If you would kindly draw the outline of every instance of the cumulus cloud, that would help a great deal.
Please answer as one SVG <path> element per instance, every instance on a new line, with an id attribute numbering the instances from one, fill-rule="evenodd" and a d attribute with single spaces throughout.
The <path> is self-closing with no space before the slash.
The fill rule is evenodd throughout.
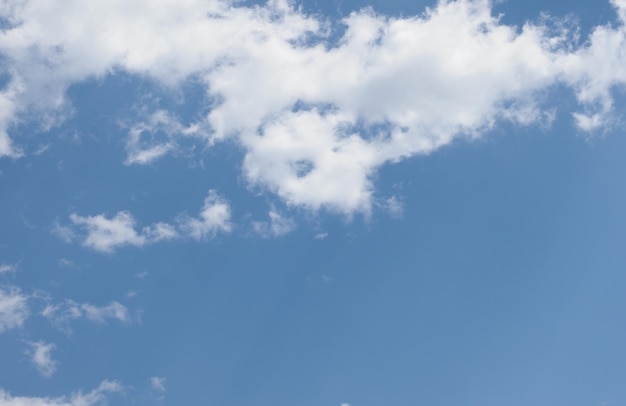
<path id="1" fill-rule="evenodd" d="M 519 125 L 550 123 L 555 114 L 546 114 L 546 93 L 557 84 L 572 88 L 579 105 L 572 113 L 574 123 L 581 131 L 593 131 L 610 125 L 616 115 L 612 90 L 626 83 L 626 3 L 622 0 L 611 1 L 618 19 L 614 24 L 595 27 L 586 41 L 576 39 L 576 27 L 565 21 L 544 19 L 517 27 L 506 25 L 493 13 L 491 0 L 442 0 L 418 16 L 388 17 L 367 8 L 352 13 L 341 21 L 344 34 L 336 41 L 330 34 L 333 23 L 305 13 L 285 0 L 271 0 L 260 6 L 247 6 L 226 0 L 201 0 L 125 1 L 29 0 L 3 1 L 0 10 L 7 27 L 0 36 L 0 47 L 9 81 L 0 94 L 0 155 L 18 155 L 7 133 L 11 123 L 36 110 L 51 125 L 67 116 L 66 88 L 87 79 L 121 72 L 145 76 L 172 89 L 189 77 L 199 78 L 208 98 L 214 102 L 205 118 L 192 126 L 183 126 L 167 112 L 157 111 L 147 119 L 129 126 L 126 164 L 148 164 L 176 149 L 177 137 L 192 134 L 210 144 L 226 139 L 236 140 L 245 150 L 242 171 L 250 186 L 264 188 L 278 195 L 286 204 L 316 210 L 327 209 L 346 214 L 370 212 L 374 201 L 373 173 L 382 165 L 430 153 L 460 137 L 478 138 L 503 120 Z M 103 217 L 75 218 L 80 225 L 110 228 L 87 245 L 106 252 L 122 245 L 144 245 L 152 240 L 148 235 L 134 230 L 130 214 L 121 211 L 111 220 Z M 203 213 L 197 222 L 191 221 L 185 229 L 194 238 L 203 238 L 217 230 Z"/>
<path id="2" fill-rule="evenodd" d="M 52 359 L 52 351 L 57 347 L 53 344 L 40 341 L 36 342 L 30 342 L 27 344 L 31 347 L 26 352 L 31 358 L 31 360 L 41 375 L 49 378 L 54 374 L 57 368 L 57 362 Z"/>
<path id="3" fill-rule="evenodd" d="M 177 233 L 174 227 L 165 223 L 157 223 L 151 226 L 145 227 L 138 232 L 135 228 L 135 219 L 128 211 L 122 211 L 109 218 L 102 214 L 91 216 L 81 216 L 75 213 L 70 214 L 70 219 L 75 226 L 84 232 L 82 242 L 85 246 L 101 252 L 111 252 L 120 247 L 129 245 L 138 247 L 159 241 L 172 239 L 177 237 Z M 62 227 L 73 235 L 76 234 L 72 230 L 66 227 Z"/>
<path id="4" fill-rule="evenodd" d="M 199 240 L 215 236 L 219 232 L 229 233 L 232 229 L 231 218 L 231 209 L 229 203 L 214 190 L 210 190 L 208 193 L 198 217 L 180 216 L 178 220 L 182 233 L 194 239 Z"/>
<path id="5" fill-rule="evenodd" d="M 72 300 L 66 300 L 59 303 L 46 306 L 41 314 L 53 324 L 61 329 L 69 331 L 69 323 L 79 319 L 85 319 L 94 322 L 103 324 L 108 320 L 116 320 L 126 324 L 131 323 L 131 318 L 128 309 L 123 305 L 114 301 L 104 306 L 98 306 L 87 303 L 78 303 Z"/>
<path id="6" fill-rule="evenodd" d="M 7 288 L 0 288 L 0 334 L 7 330 L 22 327 L 29 314 L 28 301 L 28 297 L 21 292 L 18 288 L 12 287 Z"/>
<path id="7" fill-rule="evenodd" d="M 139 229 L 132 214 L 126 211 L 121 211 L 109 218 L 103 214 L 91 216 L 81 216 L 75 213 L 70 214 L 70 219 L 74 227 L 56 225 L 54 230 L 62 229 L 63 233 L 53 232 L 67 243 L 79 238 L 84 246 L 106 253 L 111 253 L 122 246 L 132 246 L 139 247 L 161 241 L 187 237 L 199 240 L 214 237 L 218 232 L 229 233 L 232 229 L 230 203 L 215 190 L 209 190 L 199 215 L 195 217 L 184 215 L 178 216 L 176 224 L 160 222 Z"/>
<path id="8" fill-rule="evenodd" d="M 82 217 L 75 213 L 71 214 L 70 218 L 73 224 L 81 228 L 84 228 L 86 232 L 86 237 L 83 242 L 84 245 L 99 251 L 110 252 L 120 246 L 128 245 L 139 246 L 145 245 L 147 241 L 147 237 L 143 234 L 138 233 L 135 229 L 135 221 L 133 217 L 130 213 L 124 211 L 118 213 L 111 218 L 106 218 L 103 214 L 99 215 Z"/>
<path id="9" fill-rule="evenodd" d="M 95 389 L 85 394 L 78 392 L 66 397 L 52 398 L 42 397 L 13 396 L 0 388 L 0 405 L 3 406 L 94 406 L 106 404 L 106 394 L 111 393 L 122 392 L 122 387 L 119 383 L 112 381 L 104 381 Z"/>

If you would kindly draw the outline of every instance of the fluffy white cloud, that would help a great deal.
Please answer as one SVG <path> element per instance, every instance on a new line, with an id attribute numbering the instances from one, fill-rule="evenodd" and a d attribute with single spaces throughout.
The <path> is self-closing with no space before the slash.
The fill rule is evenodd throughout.
<path id="1" fill-rule="evenodd" d="M 373 174 L 381 165 L 432 152 L 460 137 L 478 138 L 502 120 L 524 125 L 549 122 L 555 115 L 545 113 L 546 93 L 557 84 L 572 88 L 581 107 L 572 112 L 575 124 L 586 132 L 611 124 L 615 110 L 611 90 L 626 83 L 626 3 L 622 0 L 611 1 L 620 20 L 615 24 L 596 27 L 581 46 L 575 39 L 576 28 L 563 21 L 542 20 L 519 27 L 509 26 L 493 15 L 489 0 L 442 0 L 419 16 L 386 17 L 366 8 L 351 14 L 342 21 L 346 33 L 336 42 L 328 38 L 330 22 L 305 14 L 285 0 L 272 0 L 262 6 L 246 7 L 227 0 L 140 0 L 130 3 L 120 0 L 18 0 L 0 1 L 0 14 L 10 27 L 0 33 L 0 47 L 10 79 L 0 96 L 0 155 L 18 155 L 5 132 L 11 123 L 23 118 L 26 112 L 38 111 L 48 126 L 67 116 L 66 87 L 84 80 L 121 71 L 149 77 L 172 89 L 182 80 L 193 76 L 206 86 L 207 96 L 217 101 L 204 120 L 190 126 L 183 126 L 167 112 L 159 111 L 129 128 L 126 164 L 148 164 L 176 149 L 178 136 L 195 135 L 208 144 L 227 138 L 236 139 L 246 150 L 242 171 L 251 186 L 261 186 L 277 194 L 289 205 L 318 210 L 324 208 L 347 214 L 370 212 L 374 199 Z M 107 230 L 85 244 L 106 252 L 122 245 L 143 245 L 152 240 L 146 233 L 134 231 L 131 215 L 121 211 L 112 221 L 103 217 L 75 218 L 80 225 Z M 196 239 L 213 234 L 215 219 L 206 219 L 204 210 L 199 220 L 189 222 L 186 232 Z M 217 205 L 210 215 L 226 217 L 226 207 Z"/>
<path id="2" fill-rule="evenodd" d="M 84 245 L 99 251 L 110 252 L 116 248 L 125 245 L 142 246 L 148 241 L 145 235 L 138 233 L 135 229 L 135 221 L 131 214 L 127 212 L 119 212 L 109 219 L 102 215 L 88 216 L 84 217 L 80 216 L 75 213 L 71 214 L 70 218 L 73 224 L 86 230 L 87 235 L 83 242 Z"/>
<path id="3" fill-rule="evenodd" d="M 177 232 L 175 228 L 168 224 L 159 222 L 151 226 L 145 227 L 138 232 L 135 228 L 135 220 L 129 212 L 121 211 L 109 219 L 103 214 L 92 216 L 81 216 L 75 213 L 70 215 L 70 219 L 74 225 L 85 232 L 82 243 L 86 246 L 102 252 L 111 252 L 120 247 L 128 245 L 133 246 L 141 246 L 159 241 L 172 239 L 177 237 Z M 60 227 L 66 230 L 72 235 L 76 234 L 66 227 Z"/>
<path id="4" fill-rule="evenodd" d="M 112 381 L 104 381 L 95 389 L 85 394 L 78 392 L 66 397 L 55 398 L 39 397 L 13 396 L 0 388 L 0 406 L 94 406 L 106 404 L 106 393 L 122 392 L 122 387 L 119 383 Z"/>
<path id="5" fill-rule="evenodd" d="M 78 237 L 85 246 L 101 252 L 110 253 L 116 249 L 125 246 L 134 246 L 139 247 L 161 241 L 179 238 L 188 237 L 198 240 L 214 237 L 219 232 L 228 233 L 232 230 L 231 217 L 231 209 L 227 200 L 221 196 L 214 190 L 209 190 L 198 217 L 191 217 L 187 215 L 179 215 L 175 225 L 159 222 L 137 230 L 135 218 L 128 211 L 122 211 L 109 218 L 102 214 L 91 216 L 81 216 L 75 213 L 70 214 L 70 219 L 77 230 L 56 224 L 52 232 L 67 242 L 70 242 Z"/>
<path id="6" fill-rule="evenodd" d="M 18 288 L 12 287 L 4 289 L 0 287 L 0 333 L 10 329 L 18 328 L 22 327 L 29 314 L 28 301 L 28 297 L 21 292 Z"/>
<path id="7" fill-rule="evenodd" d="M 57 347 L 53 344 L 39 341 L 37 342 L 30 342 L 27 344 L 31 347 L 25 352 L 30 356 L 33 363 L 42 376 L 47 377 L 51 377 L 57 369 L 57 362 L 52 359 L 51 353 Z"/>
<path id="8" fill-rule="evenodd" d="M 78 319 L 86 319 L 98 323 L 104 323 L 108 320 L 116 320 L 123 323 L 131 323 L 131 317 L 127 308 L 121 304 L 115 301 L 103 306 L 98 306 L 87 303 L 78 303 L 72 300 L 66 300 L 60 303 L 46 306 L 41 314 L 58 327 L 65 330 L 69 330 L 69 323 Z"/>
<path id="9" fill-rule="evenodd" d="M 178 220 L 180 228 L 183 234 L 188 236 L 197 240 L 215 236 L 216 233 L 220 232 L 229 233 L 232 229 L 232 224 L 230 223 L 231 213 L 231 209 L 229 203 L 214 190 L 210 190 L 204 201 L 204 205 L 197 218 L 186 216 L 180 216 Z"/>

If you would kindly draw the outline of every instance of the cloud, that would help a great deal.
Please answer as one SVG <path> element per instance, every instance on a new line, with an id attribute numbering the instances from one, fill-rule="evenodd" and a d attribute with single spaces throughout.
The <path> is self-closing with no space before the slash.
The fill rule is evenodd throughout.
<path id="1" fill-rule="evenodd" d="M 70 214 L 70 219 L 72 223 L 84 232 L 83 245 L 97 251 L 106 252 L 111 252 L 120 247 L 129 245 L 139 247 L 152 243 L 177 237 L 177 233 L 173 226 L 165 223 L 157 223 L 151 226 L 143 228 L 140 232 L 135 229 L 135 219 L 128 211 L 121 211 L 109 218 L 102 214 L 93 216 L 81 216 L 75 213 Z M 70 229 L 71 235 L 77 234 Z"/>
<path id="2" fill-rule="evenodd" d="M 264 238 L 277 237 L 290 233 L 296 228 L 296 223 L 292 219 L 284 217 L 283 215 L 274 209 L 269 212 L 269 222 L 253 222 L 252 225 L 255 231 Z"/>
<path id="3" fill-rule="evenodd" d="M 0 388 L 0 405 L 3 406 L 94 406 L 106 404 L 106 393 L 122 392 L 122 387 L 119 383 L 112 381 L 104 381 L 95 389 L 85 394 L 79 391 L 67 397 L 53 398 L 39 397 L 13 396 Z"/>
<path id="4" fill-rule="evenodd" d="M 154 162 L 171 152 L 177 149 L 177 136 L 185 136 L 187 137 L 204 133 L 200 124 L 193 124 L 185 126 L 169 113 L 163 110 L 158 110 L 151 114 L 148 120 L 135 124 L 129 129 L 127 142 L 126 144 L 127 158 L 125 162 L 128 165 L 146 165 Z"/>
<path id="5" fill-rule="evenodd" d="M 153 389 L 158 391 L 163 392 L 166 390 L 165 385 L 165 378 L 161 377 L 151 377 L 149 380 L 151 385 Z"/>
<path id="6" fill-rule="evenodd" d="M 25 353 L 30 356 L 33 363 L 41 375 L 48 378 L 52 376 L 56 372 L 57 362 L 52 359 L 51 352 L 57 347 L 53 344 L 40 341 L 36 342 L 30 342 L 28 343 L 30 347 Z"/>
<path id="7" fill-rule="evenodd" d="M 612 90 L 626 83 L 626 3 L 622 0 L 611 1 L 619 20 L 612 24 L 594 27 L 588 39 L 579 42 L 576 26 L 566 20 L 543 19 L 517 27 L 506 25 L 493 13 L 491 0 L 442 0 L 418 16 L 388 17 L 367 8 L 352 13 L 337 24 L 305 13 L 285 0 L 273 0 L 255 7 L 224 0 L 153 1 L 139 0 L 129 4 L 121 0 L 83 2 L 76 0 L 22 0 L 0 10 L 7 27 L 0 36 L 0 49 L 9 80 L 0 95 L 0 155 L 19 155 L 6 131 L 26 115 L 43 117 L 46 126 L 53 125 L 70 115 L 65 92 L 70 85 L 120 72 L 147 77 L 175 93 L 178 85 L 189 78 L 198 78 L 198 86 L 205 86 L 207 116 L 189 127 L 179 123 L 171 113 L 160 110 L 129 126 L 126 164 L 148 164 L 177 149 L 177 138 L 192 135 L 207 146 L 229 138 L 244 147 L 243 174 L 249 185 L 272 191 L 290 206 L 348 214 L 370 212 L 375 201 L 374 173 L 383 165 L 433 152 L 459 138 L 479 138 L 503 121 L 517 125 L 548 124 L 554 117 L 549 94 L 554 87 L 565 86 L 572 90 L 579 104 L 571 114 L 580 131 L 596 131 L 614 123 L 616 111 Z M 142 246 L 151 241 L 149 236 L 134 230 L 131 215 L 122 211 L 113 219 L 75 217 L 81 225 L 111 228 L 88 243 L 92 247 L 106 252 L 122 245 Z M 213 235 L 215 220 L 206 220 L 203 213 L 197 222 L 190 221 L 186 232 L 195 239 Z M 336 41 L 331 34 L 334 30 L 344 32 Z"/>
<path id="8" fill-rule="evenodd" d="M 214 190 L 209 190 L 198 217 L 191 217 L 187 215 L 179 215 L 176 225 L 160 222 L 138 229 L 133 215 L 126 211 L 120 211 L 109 219 L 103 214 L 91 216 L 81 216 L 75 213 L 70 214 L 70 219 L 76 229 L 66 226 L 55 225 L 55 230 L 64 230 L 55 232 L 63 241 L 70 242 L 79 237 L 84 246 L 106 253 L 111 253 L 120 247 L 129 246 L 140 247 L 157 242 L 187 237 L 198 240 L 213 238 L 219 232 L 228 233 L 232 231 L 231 216 L 231 209 L 227 200 L 221 196 Z"/>
<path id="9" fill-rule="evenodd" d="M 147 239 L 145 235 L 138 234 L 135 228 L 135 221 L 131 214 L 123 211 L 118 213 L 109 219 L 103 215 L 89 216 L 83 217 L 74 213 L 69 216 L 74 225 L 84 228 L 88 234 L 82 243 L 86 246 L 104 252 L 112 252 L 115 248 L 126 245 L 141 246 L 146 245 Z"/>
<path id="10" fill-rule="evenodd" d="M 179 217 L 178 221 L 181 232 L 185 235 L 197 240 L 213 237 L 219 232 L 228 233 L 232 231 L 232 224 L 230 223 L 231 215 L 231 209 L 229 203 L 214 190 L 210 190 L 204 201 L 204 205 L 196 219 L 185 215 Z"/>
<path id="11" fill-rule="evenodd" d="M 0 274 L 7 273 L 11 273 L 16 271 L 17 269 L 17 265 L 13 264 L 9 264 L 3 263 L 5 264 L 0 264 Z"/>
<path id="12" fill-rule="evenodd" d="M 76 237 L 76 235 L 73 229 L 67 226 L 62 225 L 55 221 L 51 229 L 51 234 L 52 234 L 61 240 L 67 243 L 71 243 Z"/>
<path id="13" fill-rule="evenodd" d="M 29 314 L 28 301 L 28 297 L 21 292 L 18 288 L 12 287 L 7 288 L 0 288 L 0 334 L 7 330 L 22 327 Z"/>
<path id="14" fill-rule="evenodd" d="M 404 211 L 403 204 L 397 197 L 393 196 L 386 199 L 379 205 L 388 212 L 390 216 L 397 219 L 402 218 Z"/>
<path id="15" fill-rule="evenodd" d="M 66 300 L 60 303 L 46 306 L 41 314 L 57 327 L 69 332 L 69 323 L 79 319 L 83 319 L 102 324 L 106 323 L 107 320 L 115 320 L 127 324 L 131 323 L 130 313 L 126 307 L 119 303 L 114 301 L 104 306 L 98 306 L 87 303 L 78 303 L 72 300 Z"/>

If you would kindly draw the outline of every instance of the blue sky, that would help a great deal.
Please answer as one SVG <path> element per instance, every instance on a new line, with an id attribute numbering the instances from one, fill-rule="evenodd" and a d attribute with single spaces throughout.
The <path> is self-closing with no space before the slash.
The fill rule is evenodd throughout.
<path id="1" fill-rule="evenodd" d="M 185 405 L 254 406 L 496 406 L 621 405 L 626 403 L 626 298 L 626 188 L 623 86 L 626 82 L 626 1 L 404 1 L 230 2 L 222 0 L 104 1 L 0 1 L 0 197 L 0 406 Z"/>

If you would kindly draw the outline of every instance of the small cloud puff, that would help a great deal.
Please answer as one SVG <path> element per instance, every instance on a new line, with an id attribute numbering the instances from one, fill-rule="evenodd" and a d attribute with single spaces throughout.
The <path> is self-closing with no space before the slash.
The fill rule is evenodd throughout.
<path id="1" fill-rule="evenodd" d="M 41 375 L 48 378 L 52 376 L 56 371 L 58 363 L 52 359 L 51 353 L 57 347 L 53 344 L 40 341 L 36 342 L 28 342 L 29 348 L 26 352 L 27 355 L 31 357 L 32 362 Z"/>
<path id="2" fill-rule="evenodd" d="M 84 229 L 86 235 L 83 241 L 83 245 L 102 252 L 112 252 L 117 248 L 124 245 L 139 246 L 145 245 L 148 241 L 146 233 L 138 233 L 135 229 L 135 221 L 132 215 L 128 212 L 123 211 L 118 213 L 111 218 L 106 218 L 103 214 L 92 216 L 81 216 L 75 213 L 70 214 L 70 218 L 73 224 L 79 228 Z"/>
<path id="3" fill-rule="evenodd" d="M 198 218 L 194 218 L 187 216 L 180 216 L 178 220 L 179 224 L 179 228 L 183 234 L 197 240 L 200 240 L 213 237 L 219 232 L 230 233 L 233 227 L 230 222 L 231 216 L 231 209 L 229 203 L 214 190 L 210 190 L 204 201 L 204 204 Z"/>
<path id="4" fill-rule="evenodd" d="M 151 377 L 149 380 L 151 385 L 153 389 L 158 391 L 163 392 L 166 390 L 165 383 L 165 378 L 161 377 Z"/>
<path id="5" fill-rule="evenodd" d="M 10 287 L 5 289 L 0 288 L 0 333 L 12 329 L 22 327 L 25 321 L 29 316 L 28 297 L 20 291 L 22 290 L 15 287 Z"/>

